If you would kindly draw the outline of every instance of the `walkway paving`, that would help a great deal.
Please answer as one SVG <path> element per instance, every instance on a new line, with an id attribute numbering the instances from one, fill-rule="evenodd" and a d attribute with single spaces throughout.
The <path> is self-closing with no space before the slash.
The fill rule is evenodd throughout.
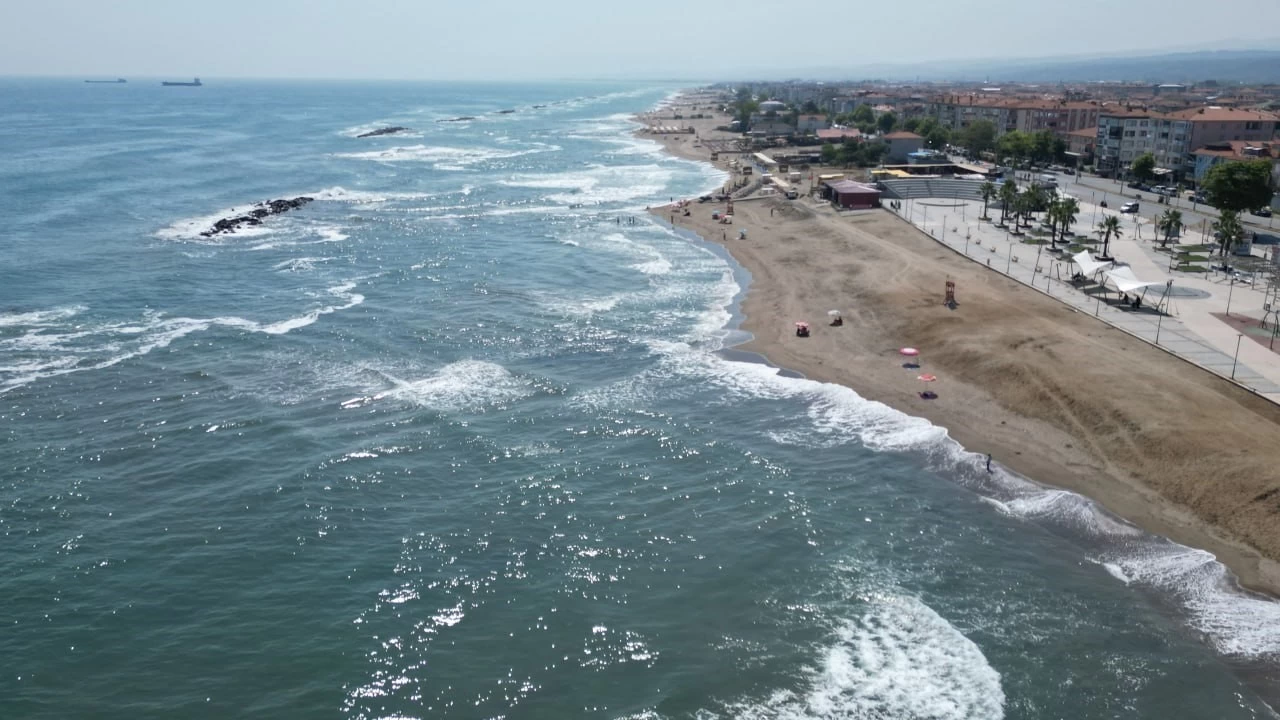
<path id="1" fill-rule="evenodd" d="M 1109 305 L 1104 299 L 1073 286 L 1069 280 L 1074 271 L 1072 263 L 1050 253 L 1047 245 L 1027 245 L 990 223 L 978 221 L 983 203 L 948 199 L 920 199 L 902 202 L 901 216 L 950 247 L 972 259 L 1146 341 L 1155 344 L 1224 377 L 1280 403 L 1280 356 L 1254 341 L 1244 342 L 1236 330 L 1212 315 L 1224 312 L 1230 295 L 1232 313 L 1260 317 L 1264 292 L 1223 278 L 1219 281 L 1170 272 L 1159 264 L 1160 255 L 1146 247 L 1154 244 L 1155 235 L 1149 219 L 1136 218 L 1125 220 L 1125 238 L 1111 243 L 1111 253 L 1119 260 L 1130 264 L 1135 274 L 1144 280 L 1163 281 L 1173 278 L 1176 287 L 1189 287 L 1208 292 L 1208 297 L 1173 297 L 1167 315 L 1148 307 L 1140 311 Z M 1109 212 L 1085 200 L 1081 199 L 1080 221 L 1074 229 L 1083 234 Z M 997 209 L 989 211 L 996 218 Z"/>

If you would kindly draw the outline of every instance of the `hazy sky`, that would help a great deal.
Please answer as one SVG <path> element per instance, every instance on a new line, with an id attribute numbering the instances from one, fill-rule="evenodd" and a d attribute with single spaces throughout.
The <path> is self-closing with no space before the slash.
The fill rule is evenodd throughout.
<path id="1" fill-rule="evenodd" d="M 1064 4 L 1037 0 L 915 0 L 908 2 L 637 0 L 364 0 L 0 0 L 0 74 L 13 75 L 495 79 L 587 77 L 663 77 L 712 78 L 747 75 L 782 66 L 791 69 L 989 57 L 1029 57 L 1189 47 L 1271 45 L 1280 34 L 1280 0 L 1078 0 Z"/>

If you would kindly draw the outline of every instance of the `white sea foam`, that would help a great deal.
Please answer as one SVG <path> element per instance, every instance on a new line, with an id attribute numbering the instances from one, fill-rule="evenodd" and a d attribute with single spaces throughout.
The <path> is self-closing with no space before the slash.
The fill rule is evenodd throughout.
<path id="1" fill-rule="evenodd" d="M 354 409 L 382 399 L 393 399 L 447 412 L 464 410 L 477 411 L 523 398 L 533 393 L 534 387 L 530 381 L 516 376 L 500 365 L 480 360 L 464 360 L 445 365 L 427 377 L 416 379 L 403 379 L 379 370 L 372 371 L 392 386 L 369 395 L 349 399 L 341 404 L 344 409 Z"/>
<path id="2" fill-rule="evenodd" d="M 283 261 L 274 265 L 272 269 L 284 272 L 307 272 L 315 269 L 316 265 L 336 259 L 332 257 L 302 257 Z"/>
<path id="3" fill-rule="evenodd" d="M 871 610 L 857 619 L 845 621 L 836 629 L 831 644 L 821 650 L 818 664 L 808 672 L 808 686 L 803 692 L 777 691 L 764 701 L 729 703 L 729 716 L 741 720 L 829 720 L 853 718 L 929 718 L 933 720 L 998 720 L 1004 717 L 1004 695 L 999 674 L 990 664 L 977 646 L 924 603 L 909 596 L 876 597 Z"/>
<path id="4" fill-rule="evenodd" d="M 139 323 L 102 323 L 71 327 L 32 326 L 21 336 L 0 340 L 0 395 L 39 380 L 82 371 L 103 369 L 166 347 L 185 336 L 215 327 L 224 327 L 278 336 L 311 324 L 324 315 L 351 308 L 363 302 L 365 297 L 355 292 L 356 282 L 348 282 L 327 289 L 325 296 L 341 301 L 322 305 L 303 314 L 273 322 L 259 322 L 235 316 L 207 318 L 167 317 L 160 313 L 148 312 Z"/>
<path id="5" fill-rule="evenodd" d="M 40 310 L 17 312 L 0 312 L 0 327 L 11 327 L 15 326 L 36 327 L 46 326 L 76 315 L 85 310 L 84 306 L 72 306 L 60 307 L 47 310 Z"/>
<path id="6" fill-rule="evenodd" d="M 518 157 L 533 154 L 559 151 L 561 147 L 549 144 L 539 143 L 531 147 L 516 149 L 481 148 L 466 148 L 420 145 L 400 146 L 363 152 L 339 153 L 338 157 L 393 163 L 402 162 L 418 162 L 442 164 L 451 167 L 465 168 L 473 165 Z"/>
<path id="7" fill-rule="evenodd" d="M 534 174 L 516 175 L 501 182 L 507 186 L 560 191 L 547 194 L 543 199 L 567 205 L 581 204 L 594 205 L 623 203 L 643 198 L 658 199 L 669 185 L 675 173 L 671 168 L 656 164 L 617 166 L 593 165 L 584 170 L 550 174 Z"/>

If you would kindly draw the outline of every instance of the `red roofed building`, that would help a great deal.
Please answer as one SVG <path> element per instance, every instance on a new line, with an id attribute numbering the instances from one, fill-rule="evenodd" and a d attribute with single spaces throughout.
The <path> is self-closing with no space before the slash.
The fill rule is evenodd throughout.
<path id="1" fill-rule="evenodd" d="M 924 138 L 916 133 L 904 131 L 898 131 L 883 135 L 881 139 L 888 145 L 888 151 L 884 161 L 889 164 L 898 164 L 907 163 L 908 155 L 922 149 L 924 145 Z"/>
<path id="2" fill-rule="evenodd" d="M 827 142 L 838 143 L 842 142 L 846 139 L 860 140 L 862 136 L 861 132 L 855 128 L 830 128 L 816 130 L 816 136 L 821 139 Z"/>

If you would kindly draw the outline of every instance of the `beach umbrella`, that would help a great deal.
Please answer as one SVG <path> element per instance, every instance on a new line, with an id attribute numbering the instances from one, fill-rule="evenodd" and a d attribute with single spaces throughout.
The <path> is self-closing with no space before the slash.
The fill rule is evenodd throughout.
<path id="1" fill-rule="evenodd" d="M 827 314 L 832 317 L 837 317 L 841 315 L 841 311 L 837 310 L 832 309 L 834 310 L 829 310 Z"/>
<path id="2" fill-rule="evenodd" d="M 901 355 L 908 357 L 915 357 L 919 355 L 919 351 L 917 349 L 910 347 L 904 347 L 899 350 Z"/>
<path id="3" fill-rule="evenodd" d="M 923 374 L 918 376 L 918 380 L 928 383 L 931 382 L 935 382 L 937 379 L 935 375 L 929 374 Z"/>

